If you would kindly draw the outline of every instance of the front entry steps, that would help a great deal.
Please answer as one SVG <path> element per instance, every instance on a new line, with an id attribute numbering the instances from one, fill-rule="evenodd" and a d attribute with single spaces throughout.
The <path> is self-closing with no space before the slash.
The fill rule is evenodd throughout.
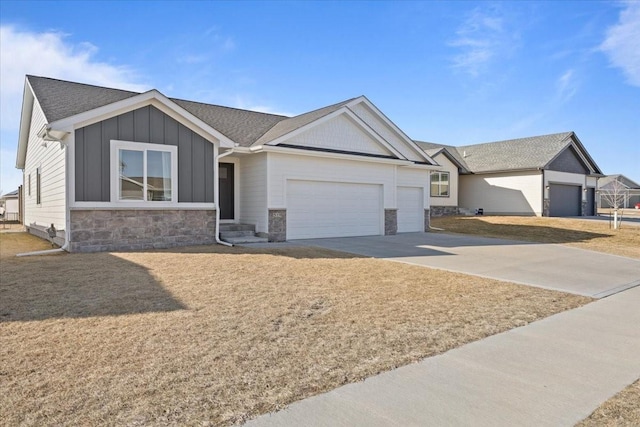
<path id="1" fill-rule="evenodd" d="M 257 237 L 255 234 L 255 225 L 243 224 L 224 224 L 220 224 L 220 236 L 221 240 L 234 244 L 255 243 L 264 243 L 268 242 L 268 238 Z"/>

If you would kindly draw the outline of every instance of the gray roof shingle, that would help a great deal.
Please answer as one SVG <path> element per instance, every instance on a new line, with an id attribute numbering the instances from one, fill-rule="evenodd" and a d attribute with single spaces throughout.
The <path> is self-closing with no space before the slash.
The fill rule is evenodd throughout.
<path id="1" fill-rule="evenodd" d="M 107 88 L 49 78 L 27 75 L 27 79 L 49 123 L 87 111 L 135 96 L 140 93 L 123 90 Z"/>
<path id="2" fill-rule="evenodd" d="M 560 133 L 501 141 L 455 147 L 459 155 L 464 161 L 470 171 L 476 173 L 499 171 L 534 169 L 544 168 L 570 143 L 573 132 Z"/>
<path id="3" fill-rule="evenodd" d="M 247 147 L 251 145 L 261 136 L 278 123 L 282 121 L 287 120 L 287 116 L 276 115 L 213 105 L 177 99 L 171 99 L 177 104 L 186 110 L 226 136 L 241 146 Z"/>

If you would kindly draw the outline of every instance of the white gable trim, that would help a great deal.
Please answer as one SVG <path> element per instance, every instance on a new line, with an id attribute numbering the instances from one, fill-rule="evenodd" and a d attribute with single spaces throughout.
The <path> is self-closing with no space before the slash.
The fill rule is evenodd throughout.
<path id="1" fill-rule="evenodd" d="M 271 141 L 265 144 L 275 146 L 303 133 L 314 127 L 315 127 L 331 120 L 332 119 L 341 115 L 346 115 L 355 122 L 355 124 L 382 146 L 398 158 L 405 160 L 406 158 L 359 117 L 349 109 L 343 107 L 339 109 L 299 128 Z"/>
<path id="2" fill-rule="evenodd" d="M 70 132 L 78 128 L 87 126 L 107 119 L 148 105 L 152 105 L 203 137 L 208 140 L 213 139 L 220 142 L 221 147 L 233 148 L 236 144 L 230 139 L 181 107 L 156 90 L 154 89 L 141 94 L 78 114 L 50 123 L 48 128 Z"/>
<path id="3" fill-rule="evenodd" d="M 433 159 L 429 156 L 410 138 L 372 103 L 364 96 L 361 96 L 346 104 L 346 107 L 349 108 L 358 104 L 363 103 L 370 109 L 390 128 L 414 151 L 428 162 L 435 163 Z"/>
<path id="4" fill-rule="evenodd" d="M 24 169 L 25 165 L 28 140 L 34 103 L 37 103 L 31 86 L 26 78 L 25 79 L 20 124 L 19 132 L 18 147 L 16 158 L 16 168 L 20 169 Z"/>

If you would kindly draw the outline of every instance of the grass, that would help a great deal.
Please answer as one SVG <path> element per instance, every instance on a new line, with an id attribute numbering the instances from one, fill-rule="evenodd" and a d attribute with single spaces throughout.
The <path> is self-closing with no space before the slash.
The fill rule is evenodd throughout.
<path id="1" fill-rule="evenodd" d="M 48 243 L 23 233 L 0 233 L 0 406 L 4 425 L 230 425 L 279 408 L 298 400 L 459 346 L 590 302 L 589 298 L 459 274 L 310 248 L 294 248 L 266 250 L 212 246 L 132 253 L 64 254 L 16 258 L 15 253 L 49 248 Z"/>
<path id="2" fill-rule="evenodd" d="M 640 426 L 640 380 L 638 380 L 604 403 L 588 417 L 575 427 L 617 427 L 622 426 L 635 427 Z"/>
<path id="3" fill-rule="evenodd" d="M 544 243 L 557 243 L 585 249 L 640 259 L 640 227 L 623 224 L 621 229 L 616 230 L 610 229 L 607 222 L 558 218 L 536 217 L 494 216 L 474 217 L 445 217 L 432 219 L 432 226 L 444 229 L 448 232 L 468 234 Z"/>

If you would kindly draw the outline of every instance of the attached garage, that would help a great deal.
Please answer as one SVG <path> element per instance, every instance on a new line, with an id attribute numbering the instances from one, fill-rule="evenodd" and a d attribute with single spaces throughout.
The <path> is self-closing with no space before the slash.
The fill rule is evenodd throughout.
<path id="1" fill-rule="evenodd" d="M 559 184 L 549 184 L 549 216 L 554 217 L 581 216 L 582 190 L 582 186 Z"/>
<path id="2" fill-rule="evenodd" d="M 287 214 L 287 239 L 322 238 L 356 236 L 379 235 L 383 234 L 382 223 L 383 206 L 382 199 L 382 185 L 323 181 L 288 180 L 286 188 Z"/>
<path id="3" fill-rule="evenodd" d="M 423 195 L 424 191 L 422 187 L 397 187 L 397 204 L 398 208 L 397 217 L 397 232 L 419 232 L 424 231 L 424 214 Z"/>

